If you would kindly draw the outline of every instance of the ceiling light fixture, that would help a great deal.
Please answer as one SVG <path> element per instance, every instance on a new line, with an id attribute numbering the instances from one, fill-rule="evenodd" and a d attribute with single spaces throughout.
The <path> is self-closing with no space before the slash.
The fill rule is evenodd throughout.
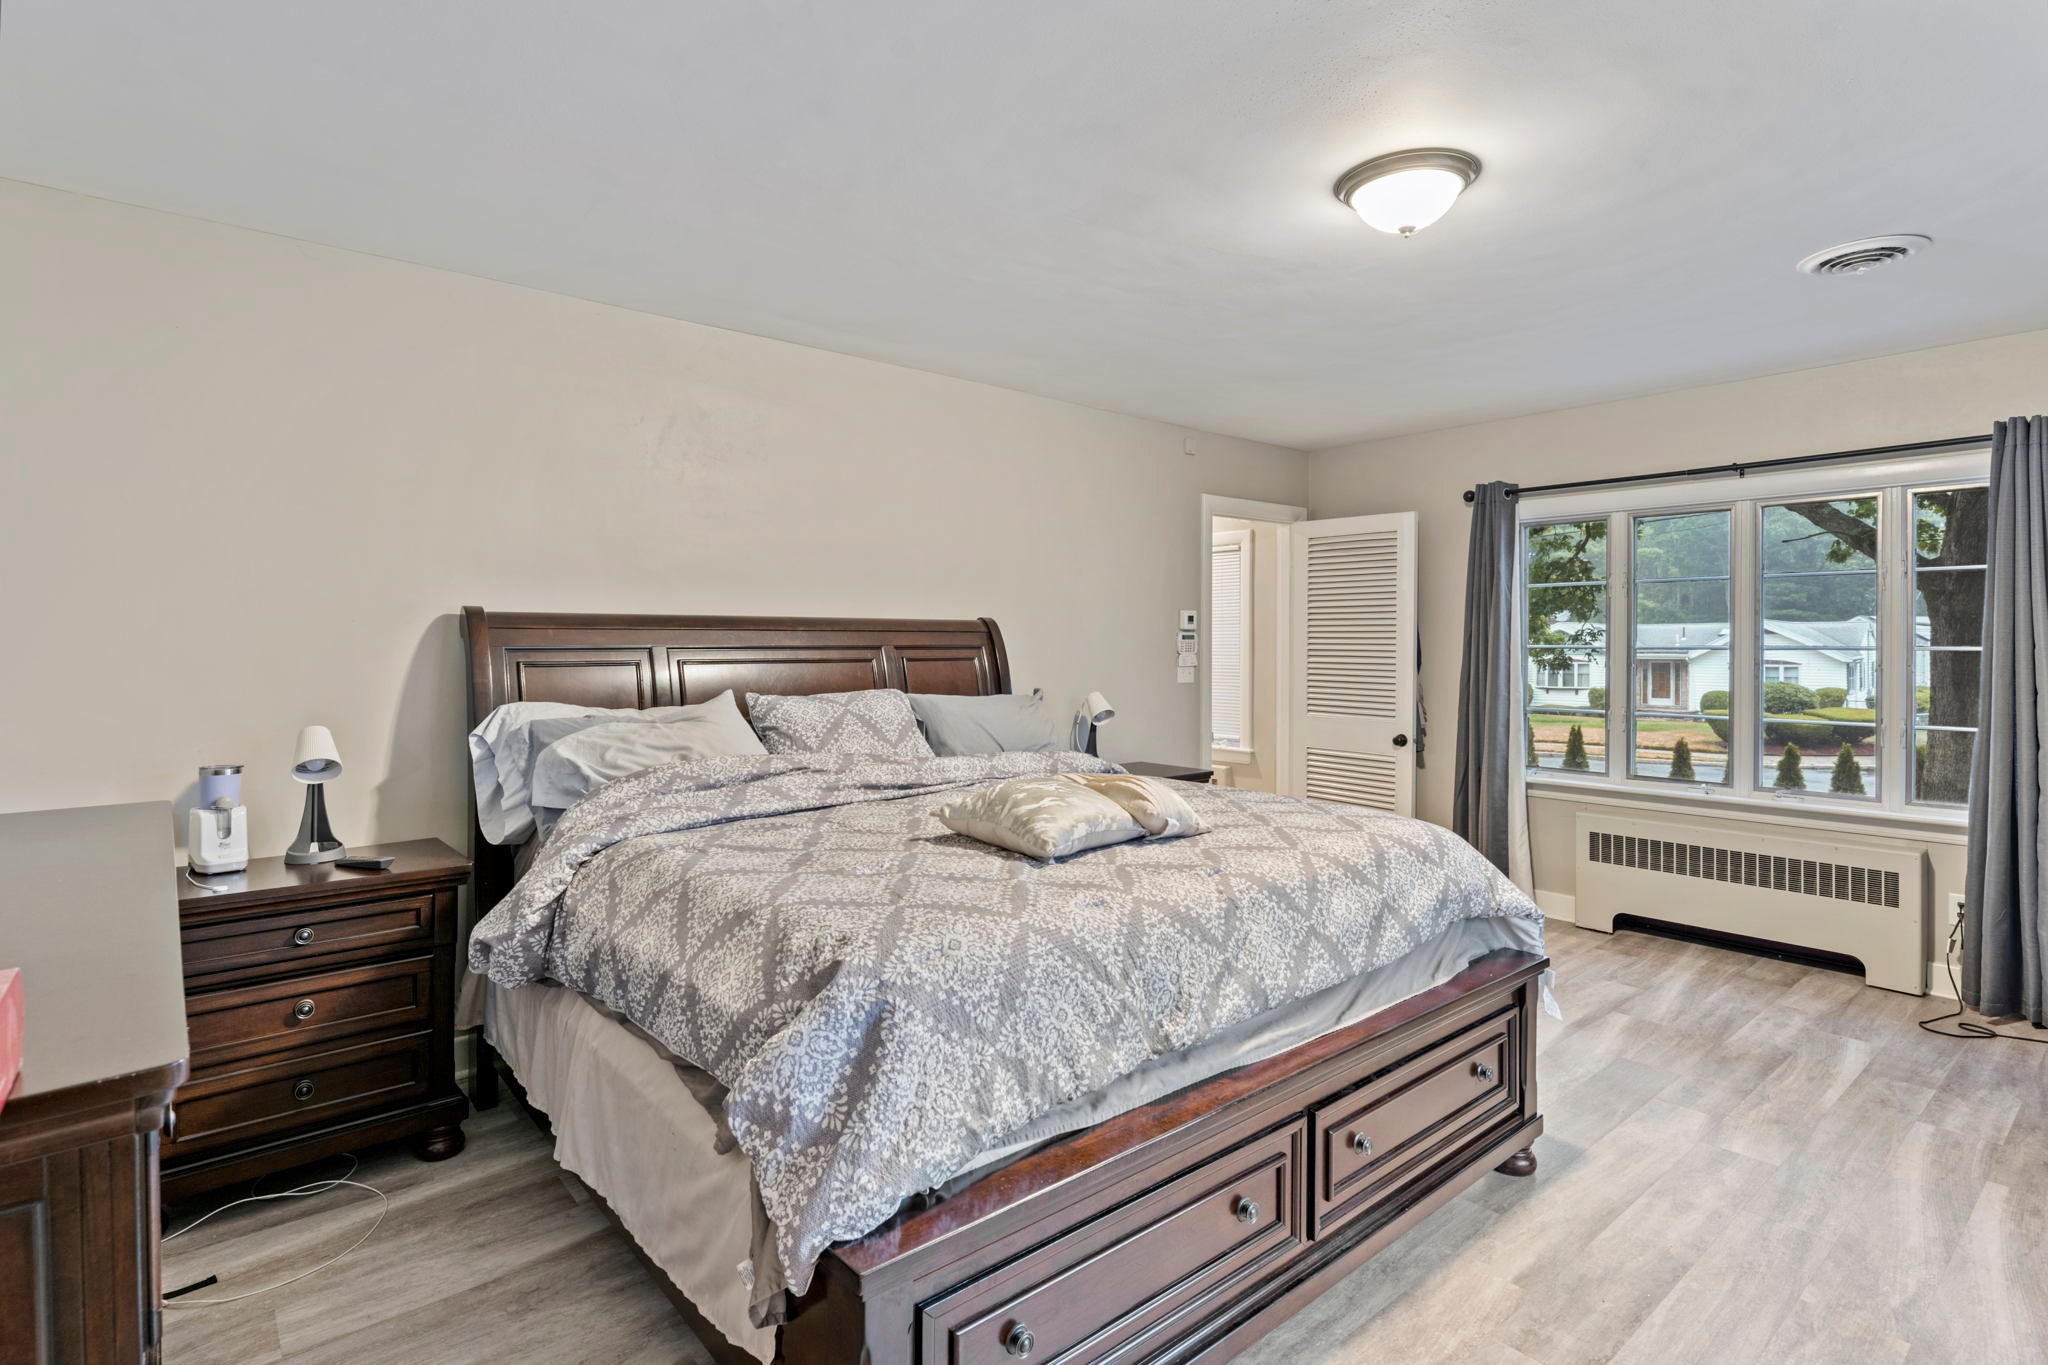
<path id="1" fill-rule="evenodd" d="M 1480 173 L 1480 161 L 1468 153 L 1444 147 L 1403 151 L 1374 158 L 1349 169 L 1333 186 L 1336 197 L 1356 212 L 1372 228 L 1406 238 L 1440 219 Z"/>

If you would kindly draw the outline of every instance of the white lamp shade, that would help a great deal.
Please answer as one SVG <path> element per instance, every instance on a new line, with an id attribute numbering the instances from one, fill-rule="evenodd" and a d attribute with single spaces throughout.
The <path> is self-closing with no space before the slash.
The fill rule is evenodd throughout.
<path id="1" fill-rule="evenodd" d="M 1388 173 L 1358 186 L 1347 201 L 1364 222 L 1380 231 L 1405 236 L 1436 222 L 1451 208 L 1466 187 L 1466 179 L 1451 170 L 1432 166 L 1420 166 Z"/>
<path id="2" fill-rule="evenodd" d="M 343 767 L 334 741 L 328 727 L 313 725 L 303 728 L 298 737 L 291 775 L 298 781 L 311 784 L 324 783 L 340 775 Z"/>
<path id="3" fill-rule="evenodd" d="M 1116 710 L 1100 691 L 1091 691 L 1085 700 L 1084 711 L 1092 724 L 1100 725 L 1114 718 Z"/>

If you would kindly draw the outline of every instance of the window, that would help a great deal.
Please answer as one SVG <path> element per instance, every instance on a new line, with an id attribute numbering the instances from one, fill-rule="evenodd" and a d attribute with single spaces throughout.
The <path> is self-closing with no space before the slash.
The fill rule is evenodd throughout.
<path id="1" fill-rule="evenodd" d="M 1607 771 L 1605 703 L 1607 592 L 1607 522 L 1600 520 L 1527 526 L 1524 533 L 1525 647 L 1531 690 L 1525 723 L 1525 758 L 1530 768 L 1599 773 Z M 1555 704 L 1534 695 L 1536 688 L 1589 693 L 1583 704 Z"/>
<path id="2" fill-rule="evenodd" d="M 1530 499 L 1523 531 L 1526 762 L 1533 775 L 1651 792 L 1676 785 L 1740 799 L 1933 814 L 1965 804 L 1976 735 L 1987 503 L 1982 452 L 1872 466 L 1761 474 L 1745 479 L 1610 492 L 1603 508 L 1589 496 Z"/>
<path id="3" fill-rule="evenodd" d="M 1588 659 L 1574 659 L 1564 666 L 1546 666 L 1541 671 L 1538 685 L 1547 690 L 1584 691 L 1592 688 L 1592 665 Z"/>
<path id="4" fill-rule="evenodd" d="M 1729 779 L 1727 721 L 1710 719 L 1710 708 L 1725 716 L 1732 641 L 1729 608 L 1731 572 L 1730 512 L 1720 509 L 1633 518 L 1633 633 L 1631 653 L 1631 776 L 1665 782 L 1724 784 Z"/>
<path id="5" fill-rule="evenodd" d="M 1766 661 L 1761 676 L 1759 719 L 1752 732 L 1757 743 L 1756 786 L 1775 792 L 1825 791 L 1831 796 L 1867 800 L 1876 792 L 1880 701 L 1875 688 L 1850 685 L 1876 675 L 1879 651 L 1879 498 L 1867 497 L 1767 504 L 1760 507 L 1758 608 L 1760 651 L 1798 653 L 1806 663 L 1776 670 Z"/>
<path id="6" fill-rule="evenodd" d="M 1914 800 L 1959 805 L 1968 801 L 1969 772 L 1975 745 L 1984 584 L 1984 552 L 1988 529 L 1988 491 L 1981 486 L 1919 491 L 1913 497 L 1910 559 L 1913 581 L 1913 746 Z"/>
<path id="7" fill-rule="evenodd" d="M 1210 613 L 1211 673 L 1211 729 L 1212 747 L 1242 751 L 1248 748 L 1247 721 L 1250 702 L 1250 533 L 1241 530 L 1216 532 L 1211 555 L 1212 593 Z"/>

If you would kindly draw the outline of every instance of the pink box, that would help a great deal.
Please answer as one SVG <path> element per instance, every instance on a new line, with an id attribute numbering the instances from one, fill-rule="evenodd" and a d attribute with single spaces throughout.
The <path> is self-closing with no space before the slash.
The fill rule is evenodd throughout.
<path id="1" fill-rule="evenodd" d="M 15 1084 L 20 1070 L 24 1020 L 24 1003 L 19 971 L 12 968 L 0 969 L 0 1108 L 4 1105 Z"/>

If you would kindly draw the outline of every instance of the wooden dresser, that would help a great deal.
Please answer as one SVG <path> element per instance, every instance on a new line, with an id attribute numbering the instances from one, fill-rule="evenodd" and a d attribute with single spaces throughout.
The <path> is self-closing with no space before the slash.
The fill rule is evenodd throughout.
<path id="1" fill-rule="evenodd" d="M 456 1083 L 453 1052 L 457 893 L 470 877 L 469 861 L 435 839 L 351 849 L 352 856 L 394 856 L 388 871 L 359 871 L 324 865 L 289 866 L 280 858 L 252 860 L 246 872 L 178 880 L 186 1015 L 192 1039 L 192 1076 L 180 1093 L 164 1154 L 164 1190 L 172 1198 L 371 1145 L 409 1137 L 423 1160 L 459 1153 L 468 1103 Z"/>
<path id="2" fill-rule="evenodd" d="M 174 827 L 169 803 L 142 804 L 0 815 L 0 861 L 7 883 L 0 895 L 0 966 L 19 967 L 26 1011 L 20 1082 L 0 1113 L 0 1361 L 7 1365 L 102 1365 L 156 1360 L 160 1336 L 157 1165 L 159 1128 L 186 1067 L 187 1041 L 180 979 L 176 904 L 169 887 Z"/>

